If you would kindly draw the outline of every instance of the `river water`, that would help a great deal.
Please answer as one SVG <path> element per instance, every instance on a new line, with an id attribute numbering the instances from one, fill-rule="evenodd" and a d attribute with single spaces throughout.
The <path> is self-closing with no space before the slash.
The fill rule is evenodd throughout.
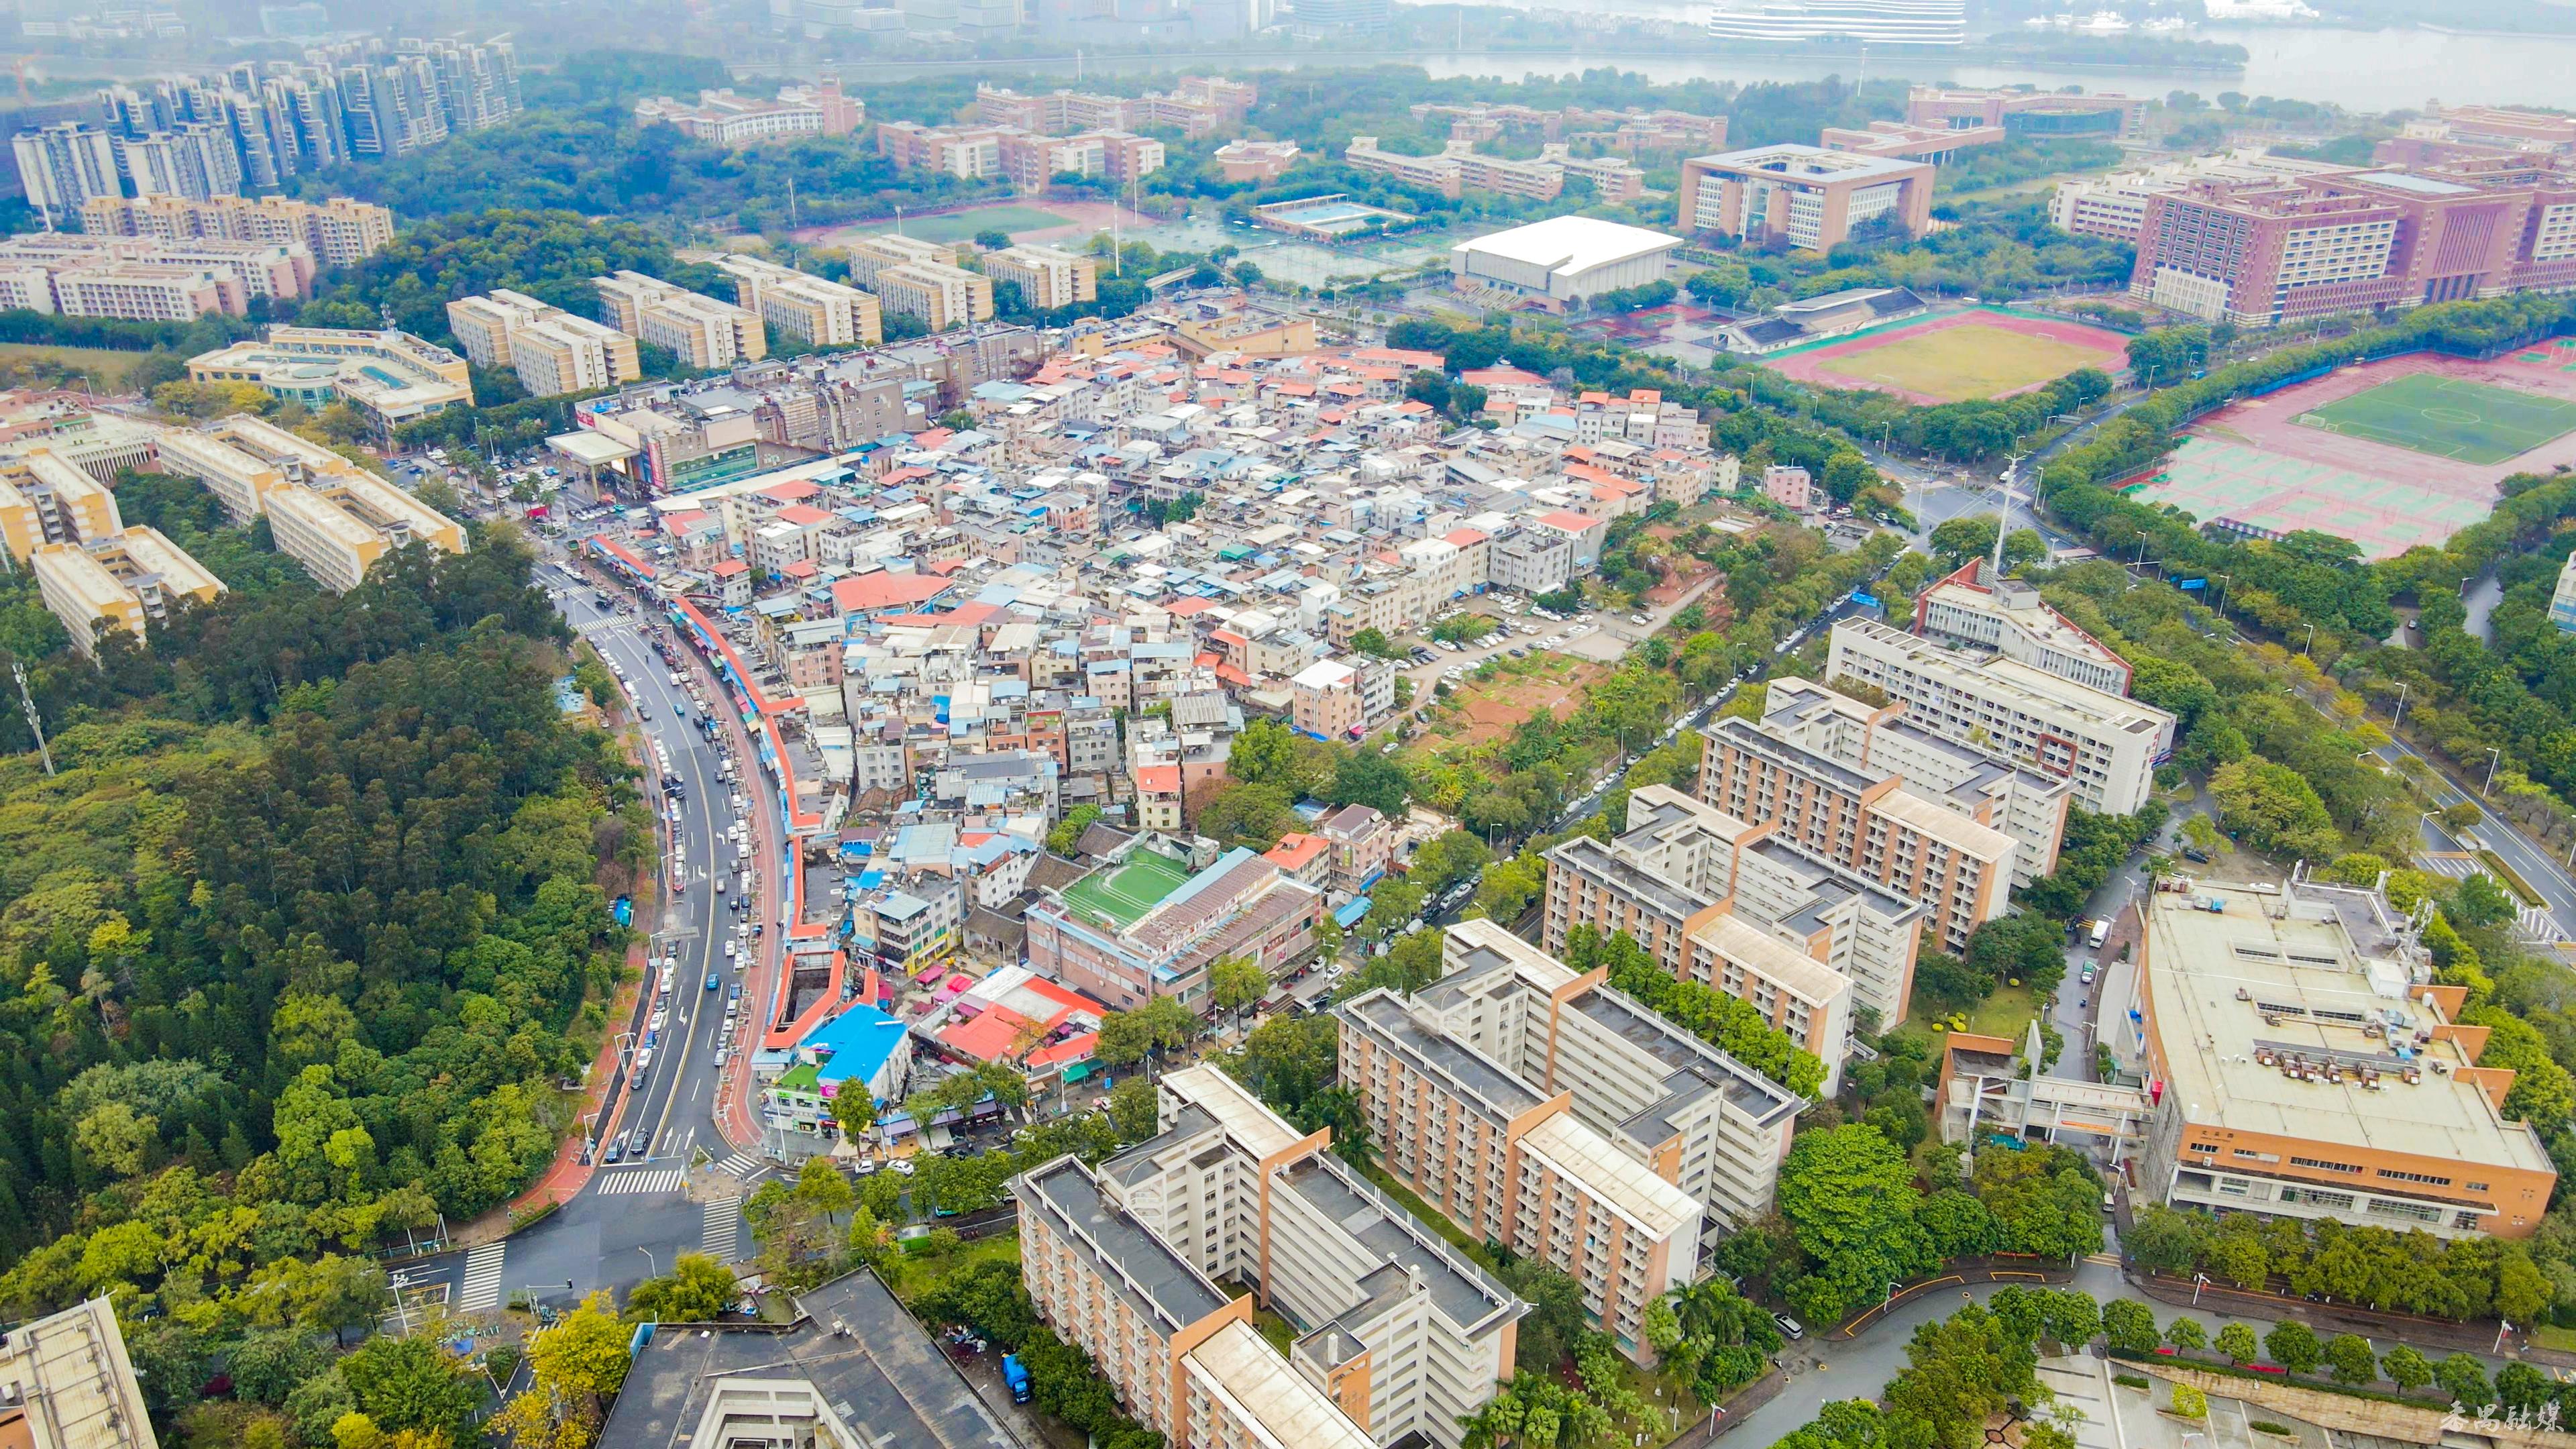
<path id="1" fill-rule="evenodd" d="M 2202 26 L 2190 33 L 2200 38 L 2244 45 L 2250 56 L 2242 73 L 2024 65 L 1952 58 L 1933 48 L 1880 47 L 1864 57 L 1694 56 L 1679 58 L 1626 51 L 1472 54 L 1362 52 L 1333 57 L 1248 51 L 1235 55 L 1186 54 L 1165 59 L 1091 58 L 1082 74 L 1206 68 L 1287 69 L 1394 63 L 1423 66 L 1433 77 L 1554 75 L 1607 66 L 1638 73 L 1661 84 L 1702 77 L 1738 82 L 1811 80 L 1859 73 L 1978 86 L 2023 83 L 2157 96 L 2179 88 L 2210 97 L 2225 91 L 2336 104 L 2361 113 L 2420 107 L 2430 98 L 2456 103 L 2568 105 L 2576 91 L 2576 36 L 2455 35 L 2408 29 L 2366 31 L 2307 26 Z M 1068 55 L 1057 59 L 870 64 L 861 61 L 833 67 L 854 81 L 944 71 L 1060 72 L 1071 80 L 1081 62 Z M 1603 0 L 1586 11 L 1668 20 L 1699 20 L 1712 8 L 1701 0 Z M 1565 0 L 1540 0 L 1561 9 Z"/>
<path id="2" fill-rule="evenodd" d="M 2178 88 L 2211 97 L 2223 90 L 2333 104 L 2364 112 L 2420 107 L 2429 99 L 2490 104 L 2567 105 L 2576 86 L 2576 37 L 2457 35 L 2415 30 L 2362 31 L 2311 27 L 2204 26 L 2191 33 L 2199 38 L 2242 45 L 2250 53 L 2243 73 L 2075 68 L 1945 61 L 1927 48 L 1880 48 L 1866 58 L 1871 73 L 1976 85 L 2033 83 L 2050 88 L 2071 85 L 2157 96 Z M 1417 59 L 1436 77 L 1551 73 L 1613 63 L 1663 83 L 1704 76 L 1734 80 L 1807 80 L 1855 74 L 1859 58 L 1693 57 L 1688 59 L 1454 56 Z M 1707 6 L 1662 4 L 1662 0 L 1623 0 L 1618 9 L 1669 19 L 1704 14 Z"/>

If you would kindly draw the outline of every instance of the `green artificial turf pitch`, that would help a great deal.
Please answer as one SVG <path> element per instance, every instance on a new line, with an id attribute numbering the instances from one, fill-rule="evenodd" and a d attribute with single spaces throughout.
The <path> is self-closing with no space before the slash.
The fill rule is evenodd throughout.
<path id="1" fill-rule="evenodd" d="M 2501 464 L 2576 429 L 2576 402 L 2527 393 L 2483 383 L 2419 372 L 2398 378 L 2301 414 L 2299 424 L 2476 465 Z"/>

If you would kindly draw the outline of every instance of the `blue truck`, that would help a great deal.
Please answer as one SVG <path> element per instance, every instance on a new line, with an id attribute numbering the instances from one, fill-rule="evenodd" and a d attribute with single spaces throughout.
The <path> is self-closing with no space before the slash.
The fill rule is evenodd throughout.
<path id="1" fill-rule="evenodd" d="M 1032 1395 L 1031 1377 L 1026 1369 L 1013 1354 L 1006 1354 L 1002 1360 L 1002 1372 L 1014 1403 L 1028 1403 Z"/>

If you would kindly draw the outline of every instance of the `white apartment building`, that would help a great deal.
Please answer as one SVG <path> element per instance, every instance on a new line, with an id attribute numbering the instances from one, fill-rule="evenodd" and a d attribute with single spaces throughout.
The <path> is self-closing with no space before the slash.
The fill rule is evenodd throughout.
<path id="1" fill-rule="evenodd" d="M 2332 163 L 2273 156 L 2261 148 L 2238 148 L 2210 155 L 2192 157 L 2137 170 L 2069 179 L 2058 183 L 2051 200 L 2050 217 L 2052 224 L 2067 232 L 2135 242 L 2140 237 L 2150 197 L 2206 181 L 2286 181 L 2302 176 L 2335 175 L 2364 169 Z"/>
<path id="2" fill-rule="evenodd" d="M 767 356 L 766 336 L 760 317 L 746 309 L 706 297 L 640 273 L 622 270 L 611 276 L 593 279 L 620 332 L 673 352 L 686 366 L 701 370 L 727 367 L 738 361 L 756 361 Z"/>
<path id="3" fill-rule="evenodd" d="M 2024 580 L 1992 577 L 1988 562 L 1975 559 L 1917 595 L 1913 633 L 1945 646 L 1990 651 L 2102 692 L 2127 696 L 2133 674 L 2127 661 L 2040 599 L 2038 590 Z"/>
<path id="4" fill-rule="evenodd" d="M 131 198 L 100 195 L 80 207 L 83 230 L 90 235 L 155 237 L 172 241 L 198 237 L 269 243 L 301 243 L 324 265 L 352 265 L 390 244 L 394 233 L 393 213 L 384 207 L 339 196 L 322 203 L 310 203 L 279 196 L 220 196 L 197 200 L 174 196 Z"/>
<path id="5" fill-rule="evenodd" d="M 1031 308 L 1053 310 L 1097 299 L 1096 259 L 1053 247 L 1030 244 L 1014 246 L 986 254 L 981 264 L 994 281 L 1017 284 Z"/>
<path id="6" fill-rule="evenodd" d="M 1830 679 L 1849 677 L 1910 705 L 1907 722 L 1931 735 L 2069 781 L 2076 805 L 2098 814 L 2131 814 L 2151 795 L 2155 767 L 2173 753 L 2176 719 L 2168 712 L 2060 677 L 2032 665 L 1993 653 L 1950 649 L 1870 620 L 1843 620 L 1834 626 L 1825 674 Z"/>
<path id="7" fill-rule="evenodd" d="M 1495 1023 L 1482 1044 L 1454 1038 L 1438 1003 L 1380 988 L 1338 1005 L 1341 1085 L 1358 1096 L 1383 1167 L 1472 1236 L 1551 1263 L 1577 1282 L 1589 1318 L 1641 1363 L 1655 1356 L 1643 1333 L 1644 1312 L 1654 1301 L 1695 1274 L 1705 1211 L 1702 1204 L 1575 1114 L 1569 1088 L 1542 1088 L 1487 1052 L 1515 1047 L 1521 1022 Z M 1484 997 L 1459 1002 L 1472 1025 Z M 1541 1017 L 1554 1015 L 1542 992 Z"/>
<path id="8" fill-rule="evenodd" d="M 1573 544 L 1565 535 L 1550 530 L 1520 527 L 1491 539 L 1487 549 L 1489 581 L 1493 588 L 1512 590 L 1533 597 L 1562 590 L 1575 576 Z"/>
<path id="9" fill-rule="evenodd" d="M 1329 1133 L 1300 1134 L 1219 1069 L 1201 1066 L 1172 1073 L 1158 1085 L 1158 1134 L 1103 1161 L 1095 1172 L 1068 1158 L 1015 1181 L 1023 1229 L 1024 1278 L 1042 1317 L 1089 1350 L 1140 1421 L 1160 1428 L 1139 1406 L 1160 1408 L 1177 1444 L 1226 1443 L 1341 1445 L 1354 1429 L 1364 1444 L 1389 1445 L 1408 1435 L 1451 1449 L 1461 1442 L 1460 1421 L 1481 1407 L 1512 1368 L 1513 1326 L 1528 1307 L 1328 1150 Z M 1236 1370 L 1260 1368 L 1252 1388 L 1299 1397 L 1308 1429 L 1268 1439 L 1211 1439 L 1192 1380 L 1192 1360 L 1248 1400 Z M 1284 1360 L 1264 1343 L 1257 1359 L 1234 1360 L 1226 1344 L 1256 1304 L 1279 1313 L 1297 1333 Z M 1229 1302 L 1196 1291 L 1218 1280 L 1251 1285 L 1253 1294 Z"/>
<path id="10" fill-rule="evenodd" d="M 714 265 L 735 279 L 738 305 L 757 313 L 767 327 L 817 347 L 874 346 L 883 341 L 879 299 L 865 291 L 760 258 L 736 253 L 718 257 Z"/>
<path id="11" fill-rule="evenodd" d="M 232 274 L 196 265 L 130 261 L 103 261 L 53 272 L 54 309 L 65 315 L 115 318 L 125 320 L 187 322 L 217 311 L 240 315 L 247 307 L 246 296 L 235 306 L 237 280 Z"/>

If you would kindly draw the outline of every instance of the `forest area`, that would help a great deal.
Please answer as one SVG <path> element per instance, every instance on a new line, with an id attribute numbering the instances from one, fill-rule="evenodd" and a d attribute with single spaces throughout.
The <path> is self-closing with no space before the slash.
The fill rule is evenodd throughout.
<path id="1" fill-rule="evenodd" d="M 155 1413 L 175 1413 L 224 1362 L 235 1382 L 238 1443 L 325 1443 L 352 1412 L 381 1430 L 461 1431 L 480 1395 L 420 1341 L 373 1339 L 343 1359 L 321 1345 L 371 1327 L 387 1296 L 373 1251 L 504 1203 L 552 1158 L 570 1117 L 563 1084 L 579 1079 L 599 1045 L 624 943 L 610 900 L 651 866 L 652 832 L 629 765 L 607 736 L 562 713 L 554 690 L 571 641 L 529 574 L 529 551 L 508 524 L 482 528 L 462 556 L 415 546 L 388 557 L 347 595 L 325 594 L 183 480 L 128 474 L 118 488 L 124 512 L 221 565 L 233 588 L 210 606 L 183 608 L 145 644 L 111 634 L 95 669 L 72 652 L 23 573 L 0 582 L 0 650 L 39 681 L 57 773 L 45 773 L 18 717 L 0 773 L 0 1102 L 0 1309 L 15 1319 L 112 1293 Z"/>

